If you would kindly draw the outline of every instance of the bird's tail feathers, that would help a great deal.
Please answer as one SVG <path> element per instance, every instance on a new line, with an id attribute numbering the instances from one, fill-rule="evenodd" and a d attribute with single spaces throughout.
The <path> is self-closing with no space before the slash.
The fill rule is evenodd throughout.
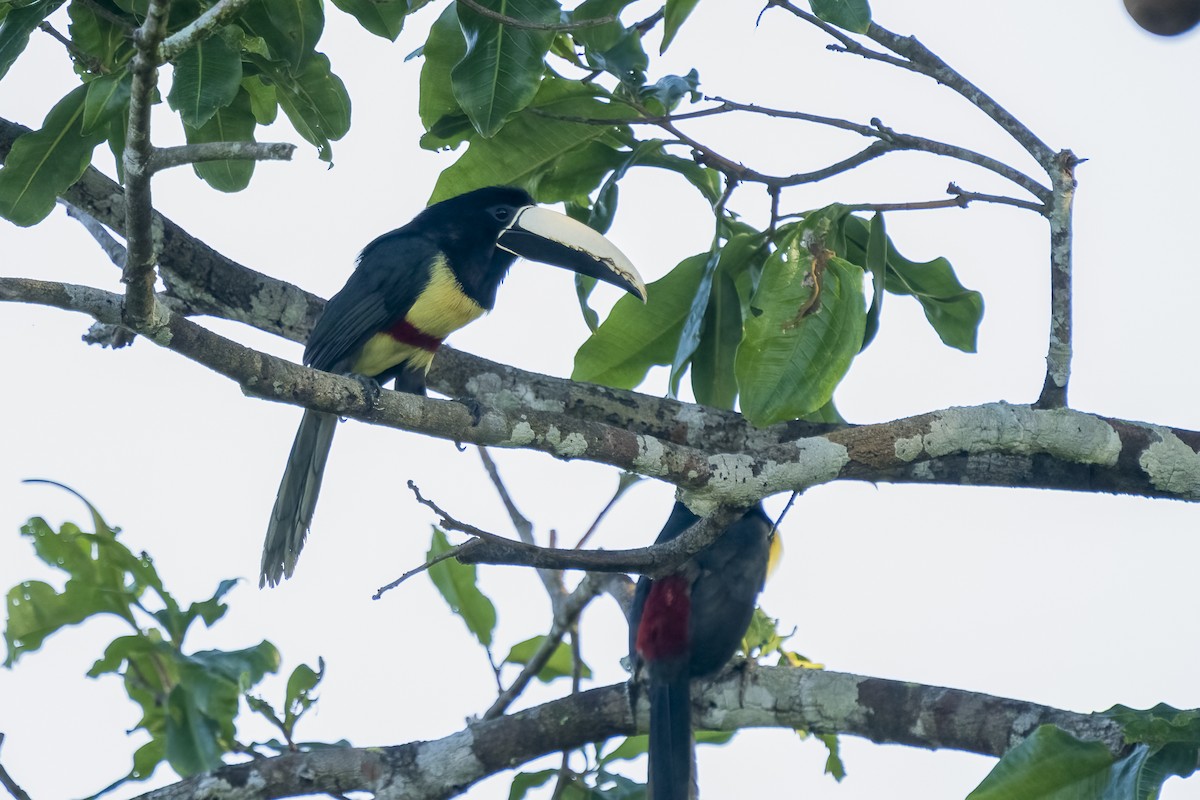
<path id="1" fill-rule="evenodd" d="M 690 683 L 686 675 L 670 681 L 651 681 L 648 690 L 650 706 L 649 751 L 649 800 L 687 800 L 695 796 L 692 787 L 693 748 L 691 722 Z"/>
<path id="2" fill-rule="evenodd" d="M 295 564 L 312 522 L 325 466 L 338 420 L 336 415 L 306 409 L 293 443 L 270 518 L 263 549 L 260 584 L 274 586 L 293 573 Z"/>

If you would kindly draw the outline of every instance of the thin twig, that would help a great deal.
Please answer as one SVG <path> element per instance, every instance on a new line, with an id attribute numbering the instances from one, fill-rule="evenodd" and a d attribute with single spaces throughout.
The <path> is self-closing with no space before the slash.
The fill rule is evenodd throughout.
<path id="1" fill-rule="evenodd" d="M 380 600 L 383 594 L 397 587 L 408 579 L 429 569 L 434 565 L 451 558 L 455 558 L 467 551 L 480 540 L 473 539 L 452 547 L 446 551 L 433 557 L 423 564 L 404 573 L 393 581 L 379 588 L 372 598 L 374 600 Z"/>
<path id="2" fill-rule="evenodd" d="M 148 168 L 152 173 L 170 168 L 203 162 L 221 160 L 253 160 L 257 161 L 278 160 L 290 160 L 296 149 L 295 145 L 288 143 L 263 143 L 247 141 L 223 141 L 199 143 L 155 149 L 151 154 Z"/>
<path id="3" fill-rule="evenodd" d="M 511 28 L 530 30 L 563 32 L 609 24 L 617 21 L 617 16 L 609 15 L 567 23 L 543 23 L 524 20 L 508 16 L 490 9 L 473 0 L 457 0 L 458 3 L 487 18 Z"/>
<path id="4" fill-rule="evenodd" d="M 38 29 L 48 34 L 65 47 L 72 59 L 83 65 L 87 71 L 97 74 L 105 72 L 101 62 L 81 49 L 70 39 L 59 32 L 48 22 L 43 22 L 38 25 Z"/>
<path id="5" fill-rule="evenodd" d="M 132 36 L 133 32 L 137 26 L 129 20 L 105 6 L 95 0 L 72 0 L 76 3 L 86 7 L 95 14 L 121 29 L 128 36 Z"/>
<path id="6" fill-rule="evenodd" d="M 585 533 L 573 547 L 577 550 L 582 549 L 594 534 L 602 521 L 628 489 L 641 480 L 641 476 L 631 473 L 623 473 L 619 476 L 617 488 L 605 505 L 596 516 Z"/>
<path id="7" fill-rule="evenodd" d="M 492 719 L 502 715 L 552 657 L 563 637 L 575 622 L 582 611 L 604 587 L 604 577 L 587 574 L 574 591 L 564 598 L 560 609 L 556 611 L 555 618 L 549 633 L 510 686 L 502 692 L 490 708 L 482 715 L 482 719 Z"/>
<path id="8" fill-rule="evenodd" d="M 414 494 L 417 501 L 433 510 L 440 518 L 440 524 L 445 529 L 458 531 L 485 541 L 493 541 L 498 543 L 513 544 L 513 540 L 478 528 L 472 525 L 457 520 L 433 501 L 428 499 L 423 496 L 414 481 L 408 479 L 407 486 Z"/>
<path id="9" fill-rule="evenodd" d="M 15 800 L 31 800 L 30 796 L 23 789 L 9 774 L 0 763 L 0 782 Z M 2 746 L 4 741 L 5 735 L 0 732 L 0 746 Z"/>
<path id="10" fill-rule="evenodd" d="M 250 0 L 220 0 L 191 23 L 163 40 L 157 48 L 156 54 L 160 64 L 167 63 L 204 39 L 212 35 L 222 26 L 252 1 Z"/>
<path id="11" fill-rule="evenodd" d="M 126 248 L 109 232 L 108 228 L 85 211 L 72 204 L 60 199 L 59 202 L 64 205 L 68 216 L 77 220 L 98 244 L 115 266 L 123 269 L 126 261 Z"/>

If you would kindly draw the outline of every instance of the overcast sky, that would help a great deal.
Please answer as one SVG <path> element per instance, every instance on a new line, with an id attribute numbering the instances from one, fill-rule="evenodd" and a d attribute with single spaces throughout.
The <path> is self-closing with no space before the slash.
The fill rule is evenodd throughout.
<path id="1" fill-rule="evenodd" d="M 0 395 L 0 590 L 30 577 L 56 580 L 16 532 L 29 516 L 87 521 L 79 503 L 60 491 L 18 482 L 38 476 L 67 483 L 94 502 L 131 548 L 151 552 L 167 585 L 183 603 L 206 597 L 224 577 L 247 578 L 229 597 L 232 610 L 212 631 L 196 630 L 193 647 L 244 647 L 268 637 L 284 653 L 284 672 L 324 655 L 329 669 L 318 709 L 298 736 L 373 746 L 440 737 L 489 705 L 496 689 L 485 656 L 423 578 L 372 602 L 373 590 L 424 560 L 432 518 L 403 487 L 407 479 L 459 517 L 503 533 L 511 529 L 473 450 L 351 422 L 339 427 L 309 544 L 293 579 L 272 592 L 255 588 L 262 535 L 300 409 L 244 398 L 234 384 L 144 340 L 118 353 L 81 344 L 87 319 L 46 308 L 7 305 L 0 309 L 6 388 Z M 841 483 L 813 489 L 800 499 L 783 527 L 786 555 L 761 602 L 794 635 L 791 646 L 830 669 L 974 690 L 1088 712 L 1114 705 L 1200 707 L 1197 508 L 1174 502 L 1044 492 Z M 1076 409 L 1200 430 L 1194 313 L 1200 286 L 1193 226 L 1200 160 L 1195 80 L 1200 35 L 1157 40 L 1133 26 L 1117 0 L 1016 0 L 1002 4 L 875 0 L 875 21 L 901 34 L 912 33 L 1018 116 L 1050 145 L 1084 157 L 1076 206 L 1076 355 L 1070 399 Z M 332 6 L 322 44 L 353 97 L 353 128 L 334 148 L 333 170 L 283 122 L 258 137 L 301 143 L 293 164 L 261 164 L 248 191 L 221 196 L 181 169 L 155 178 L 155 204 L 183 227 L 233 259 L 327 297 L 342 285 L 360 246 L 414 216 L 455 154 L 420 151 L 416 96 L 420 59 L 402 59 L 421 44 L 440 3 L 419 13 L 394 45 L 366 34 Z M 901 252 L 913 258 L 949 257 L 963 282 L 986 297 L 977 355 L 942 347 L 914 302 L 890 297 L 877 341 L 855 363 L 835 398 L 849 421 L 882 421 L 948 406 L 1035 400 L 1042 383 L 1047 325 L 1047 232 L 1043 218 L 1013 208 L 975 208 L 890 215 L 887 227 Z M 756 27 L 753 3 L 703 2 L 651 77 L 698 66 L 706 93 L 864 122 L 875 116 L 893 128 L 986 151 L 1029 171 L 1036 167 L 973 107 L 927 80 L 823 49 L 824 37 L 776 9 Z M 59 635 L 0 678 L 2 762 L 37 800 L 89 794 L 125 772 L 142 736 L 124 734 L 139 718 L 114 677 L 92 682 L 82 676 L 122 625 L 106 619 Z M 842 740 L 848 776 L 840 786 L 821 774 L 824 748 L 785 731 L 755 731 L 701 752 L 700 781 L 709 800 L 776 785 L 795 795 L 843 800 L 963 797 L 991 769 L 992 759 Z M 454 346 L 528 369 L 566 377 L 585 330 L 565 271 L 521 262 L 502 287 L 495 313 L 451 338 Z M 651 281 L 710 241 L 706 206 L 674 175 L 642 169 L 625 180 L 612 237 Z M 612 469 L 502 451 L 495 456 L 519 505 L 539 528 L 573 543 L 616 485 Z M 1011 191 L 989 173 L 917 154 L 898 154 L 834 181 L 785 194 L 787 212 L 843 202 L 936 200 L 951 179 L 970 191 Z M 764 172 L 818 169 L 861 148 L 858 138 L 753 118 L 697 122 L 694 136 Z M 3 273 L 118 288 L 117 272 L 78 225 L 60 211 L 30 231 L 0 222 Z M 48 108 L 77 82 L 59 44 L 39 33 L 0 87 L 0 115 L 36 127 Z M 487 568 L 481 583 L 500 608 L 497 652 L 549 628 L 547 604 L 534 574 L 512 568 Z M 607 549 L 648 543 L 670 510 L 671 487 L 644 481 L 613 513 L 593 543 Z M 584 614 L 583 651 L 600 684 L 623 680 L 624 621 L 604 598 Z M 229 322 L 207 324 L 250 345 L 298 360 L 302 348 Z M 731 205 L 756 223 L 764 220 L 766 197 L 747 186 Z M 471 790 L 477 800 L 507 797 L 509 773 Z M 179 123 L 160 107 L 155 141 L 173 144 Z M 1165 800 L 1200 797 L 1195 779 L 1167 783 Z M 278 703 L 283 681 L 273 678 L 264 693 Z M 147 787 L 135 784 L 113 794 L 129 798 Z M 532 690 L 529 703 L 565 691 Z M 242 739 L 271 736 L 251 727 Z"/>

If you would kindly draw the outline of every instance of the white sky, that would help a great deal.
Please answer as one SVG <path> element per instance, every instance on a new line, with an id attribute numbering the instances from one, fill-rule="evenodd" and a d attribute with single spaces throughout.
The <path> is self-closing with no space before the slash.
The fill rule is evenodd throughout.
<path id="1" fill-rule="evenodd" d="M 432 519 L 403 487 L 406 479 L 463 519 L 507 533 L 506 517 L 473 452 L 401 432 L 346 423 L 336 437 L 313 533 L 295 578 L 273 592 L 255 589 L 261 536 L 300 410 L 244 398 L 232 383 L 144 341 L 116 353 L 80 344 L 87 320 L 50 309 L 5 305 L 0 316 L 7 388 L 0 398 L 0 589 L 29 578 L 56 579 L 15 533 L 29 516 L 86 521 L 82 507 L 60 491 L 18 483 L 27 476 L 58 479 L 89 497 L 135 550 L 147 549 L 181 602 L 202 599 L 225 577 L 248 578 L 229 597 L 233 610 L 213 631 L 195 630 L 193 646 L 238 648 L 269 638 L 285 655 L 284 673 L 323 654 L 329 666 L 318 710 L 298 731 L 301 738 L 388 744 L 445 736 L 492 701 L 495 688 L 484 655 L 423 578 L 372 602 L 372 591 L 423 560 Z M 1085 712 L 1113 705 L 1198 707 L 1197 510 L 1177 502 L 1014 490 L 845 485 L 817 487 L 799 501 L 784 527 L 787 556 L 763 597 L 764 608 L 797 631 L 793 647 L 832 669 L 994 693 Z M 1200 36 L 1155 40 L 1128 21 L 1118 0 L 1017 0 L 1003 4 L 875 0 L 878 23 L 918 37 L 1032 127 L 1049 144 L 1091 159 L 1077 171 L 1075 408 L 1200 429 L 1193 314 L 1200 288 L 1192 230 L 1199 159 L 1194 81 Z M 417 60 L 404 64 L 438 10 L 423 10 L 394 45 L 368 35 L 332 7 L 322 45 L 354 98 L 353 129 L 335 148 L 332 171 L 284 123 L 258 137 L 302 143 L 294 164 L 261 164 L 249 190 L 231 197 L 214 193 L 183 169 L 156 178 L 155 204 L 186 229 L 240 262 L 327 296 L 341 286 L 361 245 L 412 217 L 453 155 L 418 150 Z M 836 397 L 846 418 L 858 422 L 882 421 L 951 405 L 1032 401 L 1041 387 L 1047 323 L 1046 226 L 1030 212 L 979 205 L 968 210 L 889 216 L 889 232 L 906 256 L 949 256 L 964 283 L 983 292 L 987 308 L 975 356 L 942 347 L 914 303 L 889 296 L 880 337 L 855 364 Z M 897 130 L 953 141 L 1035 169 L 980 113 L 927 80 L 823 50 L 824 38 L 779 10 L 755 27 L 756 5 L 711 0 L 700 7 L 651 77 L 698 66 L 708 94 L 865 121 L 876 115 Z M 121 626 L 104 621 L 63 633 L 0 678 L 2 762 L 37 800 L 89 794 L 125 772 L 142 737 L 123 735 L 138 719 L 114 678 L 88 681 L 82 675 Z M 848 777 L 840 786 L 821 774 L 824 750 L 785 731 L 744 732 L 727 748 L 702 750 L 700 781 L 709 800 L 771 785 L 811 798 L 960 798 L 987 774 L 991 759 L 842 741 Z M 452 337 L 455 347 L 564 377 L 586 332 L 564 271 L 520 263 L 505 282 L 495 314 Z M 710 240 L 703 203 L 675 176 L 641 170 L 626 180 L 612 237 L 651 281 Z M 574 541 L 616 483 L 611 469 L 523 453 L 495 453 L 513 494 L 540 530 Z M 935 200 L 951 179 L 971 191 L 1009 191 L 988 173 L 916 154 L 901 153 L 840 179 L 785 195 L 785 211 L 847 201 Z M 765 172 L 815 169 L 858 150 L 865 142 L 809 128 L 747 119 L 694 125 L 695 136 Z M 118 288 L 117 273 L 78 225 L 60 211 L 31 231 L 0 223 L 4 273 Z M 75 80 L 57 44 L 38 34 L 0 88 L 0 115 L 34 126 Z M 550 626 L 536 576 L 511 568 L 483 569 L 482 585 L 501 609 L 497 652 Z M 631 492 L 594 541 L 607 549 L 644 544 L 655 535 L 670 506 L 670 487 L 645 482 Z M 604 599 L 584 615 L 584 653 L 600 684 L 623 679 L 624 620 Z M 211 326 L 250 345 L 298 359 L 300 348 L 228 322 Z M 732 206 L 761 222 L 766 198 L 745 187 Z M 1168 782 L 1165 800 L 1200 797 L 1200 779 Z M 507 798 L 509 774 L 472 789 L 470 798 Z M 178 123 L 159 108 L 157 142 L 174 142 Z M 273 679 L 264 692 L 278 703 L 283 680 Z"/>

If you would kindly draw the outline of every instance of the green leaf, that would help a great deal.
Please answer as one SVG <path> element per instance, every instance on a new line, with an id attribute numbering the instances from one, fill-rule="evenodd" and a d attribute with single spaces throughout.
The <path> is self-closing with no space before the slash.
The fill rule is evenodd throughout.
<path id="1" fill-rule="evenodd" d="M 696 7 L 698 0 L 666 0 L 665 6 L 664 27 L 663 39 L 660 48 L 660 55 L 664 53 L 673 41 L 683 23 Z"/>
<path id="2" fill-rule="evenodd" d="M 298 74 L 304 61 L 312 55 L 323 30 L 324 18 L 322 0 L 252 0 L 242 13 L 242 24 L 250 33 L 263 39 L 275 60 L 283 60 L 293 74 Z"/>
<path id="3" fill-rule="evenodd" d="M 565 643 L 560 641 L 552 654 L 536 676 L 539 681 L 548 683 L 559 677 L 574 677 L 574 662 L 571 648 Z M 514 645 L 503 662 L 519 665 L 527 665 L 548 637 L 539 635 Z M 581 664 L 581 677 L 590 679 L 593 673 L 586 664 Z"/>
<path id="4" fill-rule="evenodd" d="M 228 106 L 221 108 L 202 126 L 195 128 L 184 124 L 185 135 L 188 143 L 255 141 L 254 134 L 257 122 L 253 112 L 250 94 L 242 88 Z M 224 160 L 193 163 L 194 172 L 212 187 L 223 192 L 237 192 L 247 187 L 255 168 L 255 161 L 246 159 Z"/>
<path id="5" fill-rule="evenodd" d="M 572 379 L 627 389 L 631 389 L 641 382 L 652 365 L 670 363 L 676 351 L 682 329 L 709 259 L 709 253 L 702 253 L 685 259 L 664 277 L 648 285 L 648 302 L 644 305 L 631 295 L 620 298 L 606 320 L 576 353 Z"/>
<path id="6" fill-rule="evenodd" d="M 1043 725 L 1022 743 L 1005 754 L 979 786 L 968 796 L 968 800 L 1075 800 L 1136 797 L 1123 768 L 1133 765 L 1133 761 L 1116 762 L 1106 746 L 1098 742 L 1083 742 L 1055 726 Z M 1128 785 L 1128 791 L 1106 795 L 1106 788 L 1115 783 Z M 1130 757 L 1143 762 L 1146 754 L 1144 747 L 1141 753 L 1130 753 Z"/>
<path id="7" fill-rule="evenodd" d="M 669 392 L 672 397 L 676 396 L 683 373 L 689 363 L 700 341 L 702 324 L 706 315 L 714 275 L 720 260 L 720 250 L 715 249 L 707 255 L 702 274 L 693 294 L 688 312 L 683 322 L 673 358 L 669 375 Z"/>
<path id="8" fill-rule="evenodd" d="M 0 24 L 0 79 L 5 76 L 15 61 L 24 50 L 32 33 L 45 19 L 62 5 L 66 0 L 40 0 L 23 7 L 13 7 Z"/>
<path id="9" fill-rule="evenodd" d="M 894 294 L 914 296 L 921 304 L 927 319 L 945 344 L 965 352 L 975 352 L 977 332 L 983 313 L 983 299 L 979 292 L 965 289 L 959 282 L 949 261 L 944 258 L 937 258 L 927 262 L 913 262 L 901 256 L 889 240 L 887 246 L 887 275 L 884 289 Z M 867 262 L 866 251 L 869 245 L 869 230 L 866 221 L 848 214 L 842 221 L 846 245 L 845 258 L 854 263 L 865 266 Z"/>
<path id="10" fill-rule="evenodd" d="M 242 82 L 242 89 L 246 91 L 250 98 L 251 110 L 258 124 L 264 126 L 272 124 L 277 117 L 278 109 L 278 101 L 274 85 L 267 85 L 259 75 L 245 77 Z"/>
<path id="11" fill-rule="evenodd" d="M 18 225 L 27 227 L 41 221 L 53 210 L 57 196 L 77 181 L 90 163 L 93 150 L 104 138 L 102 132 L 83 133 L 83 115 L 88 86 L 81 85 L 70 92 L 48 112 L 41 129 L 24 134 L 16 139 L 0 172 L 0 215 Z"/>
<path id="12" fill-rule="evenodd" d="M 833 777 L 839 783 L 845 778 L 846 772 L 844 764 L 840 756 L 840 744 L 837 734 L 818 734 L 814 737 L 822 742 L 827 749 L 828 754 L 824 768 L 824 773 Z"/>
<path id="13" fill-rule="evenodd" d="M 886 258 L 888 241 L 882 212 L 877 212 L 870 222 L 868 242 L 866 250 L 866 269 L 872 274 L 872 300 L 866 317 L 863 342 L 860 351 L 865 350 L 878 332 L 885 287 L 887 262 Z"/>
<path id="14" fill-rule="evenodd" d="M 757 427 L 809 414 L 827 403 L 861 345 L 865 321 L 861 268 L 825 253 L 815 258 L 804 246 L 800 229 L 795 229 L 767 259 L 745 323 L 745 333 L 735 361 L 743 415 Z"/>
<path id="15" fill-rule="evenodd" d="M 646 754 L 648 750 L 648 735 L 636 735 L 627 737 L 612 751 L 597 759 L 600 765 L 605 765 L 614 761 L 627 760 L 632 760 Z"/>
<path id="16" fill-rule="evenodd" d="M 1200 710 L 1179 710 L 1163 702 L 1149 709 L 1139 710 L 1117 704 L 1103 713 L 1122 724 L 1127 743 L 1145 743 L 1158 746 L 1173 743 L 1184 743 L 1200 747 Z"/>
<path id="17" fill-rule="evenodd" d="M 532 107 L 514 117 L 493 139 L 473 138 L 467 152 L 440 174 L 430 202 L 437 202 L 477 188 L 493 185 L 523 186 L 537 194 L 536 187 L 540 178 L 553 170 L 558 160 L 580 147 L 599 140 L 615 145 L 623 143 L 620 128 L 598 124 L 594 125 L 553 119 L 545 115 L 558 115 L 604 119 L 624 116 L 621 110 L 598 99 L 595 88 L 560 79 L 547 77 Z"/>
<path id="18" fill-rule="evenodd" d="M 537 180 L 534 193 L 538 202 L 546 204 L 561 202 L 586 203 L 590 194 L 613 169 L 621 164 L 628 156 L 628 152 L 616 149 L 608 141 L 589 141 L 567 152 L 560 158 L 550 164 L 547 170 Z"/>
<path id="19" fill-rule="evenodd" d="M 349 129 L 351 109 L 349 96 L 342 81 L 331 71 L 329 58 L 318 51 L 305 60 L 297 74 L 292 75 L 278 63 L 253 56 L 248 58 L 259 67 L 275 86 L 278 102 L 299 134 L 318 148 L 320 159 L 329 162 L 333 159 L 330 142 L 342 138 Z"/>
<path id="20" fill-rule="evenodd" d="M 552 31 L 507 27 L 464 6 L 459 6 L 458 17 L 467 46 L 465 54 L 450 73 L 455 98 L 478 132 L 487 139 L 497 134 L 509 117 L 527 106 L 535 97 L 545 67 L 544 60 L 554 36 Z M 553 0 L 479 0 L 482 5 L 500 14 L 527 22 L 552 23 L 559 21 L 561 7 Z"/>
<path id="21" fill-rule="evenodd" d="M 494 605 L 476 586 L 476 566 L 463 564 L 450 557 L 432 565 L 428 570 L 430 578 L 454 613 L 459 615 L 484 647 L 490 647 L 496 623 L 496 611 Z M 449 550 L 450 546 L 443 532 L 434 527 L 431 545 L 426 558 L 431 559 Z"/>
<path id="22" fill-rule="evenodd" d="M 316 698 L 312 693 L 322 680 L 325 672 L 325 665 L 323 658 L 319 658 L 317 671 L 304 664 L 297 666 L 289 677 L 286 689 L 284 732 L 291 739 L 296 723 L 316 702 Z"/>
<path id="23" fill-rule="evenodd" d="M 207 600 L 190 604 L 185 614 L 189 621 L 199 618 L 203 619 L 206 627 L 210 627 L 226 613 L 228 606 L 221 601 L 224 596 L 236 586 L 239 581 L 235 579 L 227 579 L 222 581 L 212 596 Z"/>
<path id="24" fill-rule="evenodd" d="M 132 75 L 127 71 L 123 70 L 119 73 L 97 77 L 88 83 L 83 116 L 82 133 L 91 133 L 102 126 L 106 127 L 109 121 L 119 114 L 124 117 L 127 110 L 131 91 Z"/>
<path id="25" fill-rule="evenodd" d="M 422 148 L 435 150 L 445 147 L 451 147 L 471 137 L 474 130 L 455 98 L 450 76 L 454 67 L 463 57 L 466 51 L 466 43 L 457 17 L 457 3 L 449 3 L 432 26 L 423 49 L 424 62 L 420 75 L 420 93 L 418 108 L 421 121 L 428 133 L 421 140 Z"/>
<path id="26" fill-rule="evenodd" d="M 131 58 L 134 51 L 131 38 L 124 28 L 113 21 L 97 13 L 96 8 L 86 3 L 73 2 L 67 7 L 70 18 L 69 32 L 73 45 L 95 59 L 97 63 L 111 74 L 115 72 Z"/>
<path id="27" fill-rule="evenodd" d="M 742 336 L 742 321 L 740 300 L 733 280 L 725 271 L 719 269 L 715 277 L 704 320 L 703 329 L 698 345 L 691 359 L 691 385 L 697 402 L 712 407 L 732 410 L 738 391 L 734 368 L 736 352 Z"/>
<path id="28" fill-rule="evenodd" d="M 530 790 L 543 786 L 559 773 L 555 768 L 532 773 L 519 772 L 514 776 L 508 800 L 522 800 Z"/>
<path id="29" fill-rule="evenodd" d="M 198 129 L 210 120 L 217 110 L 230 104 L 237 94 L 242 77 L 242 59 L 237 49 L 229 45 L 221 35 L 214 35 L 202 40 L 195 46 L 184 52 L 176 59 L 172 86 L 167 98 L 169 106 L 178 112 L 185 125 Z"/>
<path id="30" fill-rule="evenodd" d="M 166 713 L 165 758 L 172 768 L 183 778 L 215 769 L 223 764 L 221 757 L 226 750 L 226 732 L 220 722 L 206 714 L 194 701 L 195 695 L 178 685 L 169 695 Z M 237 697 L 234 693 L 232 699 L 236 710 Z"/>
<path id="31" fill-rule="evenodd" d="M 334 4 L 343 11 L 355 17 L 363 28 L 375 35 L 394 42 L 402 30 L 405 18 L 409 13 L 409 0 L 333 0 Z"/>
<path id="32" fill-rule="evenodd" d="M 865 33 L 869 28 L 871 21 L 871 13 L 868 0 L 811 0 L 811 6 L 814 14 L 821 19 L 846 30 L 857 33 Z"/>
<path id="33" fill-rule="evenodd" d="M 653 112 L 660 114 L 667 114 L 674 110 L 685 97 L 689 97 L 692 102 L 697 102 L 701 99 L 698 70 L 692 68 L 686 76 L 670 75 L 664 77 L 651 86 L 642 88 L 640 95 L 644 103 L 648 104 Z"/>
<path id="34" fill-rule="evenodd" d="M 648 58 L 643 46 L 641 33 L 637 28 L 621 29 L 621 33 L 612 44 L 603 50 L 592 47 L 585 49 L 585 59 L 589 68 L 602 70 L 614 76 L 623 83 L 640 90 L 646 79 L 645 73 L 648 67 Z"/>

